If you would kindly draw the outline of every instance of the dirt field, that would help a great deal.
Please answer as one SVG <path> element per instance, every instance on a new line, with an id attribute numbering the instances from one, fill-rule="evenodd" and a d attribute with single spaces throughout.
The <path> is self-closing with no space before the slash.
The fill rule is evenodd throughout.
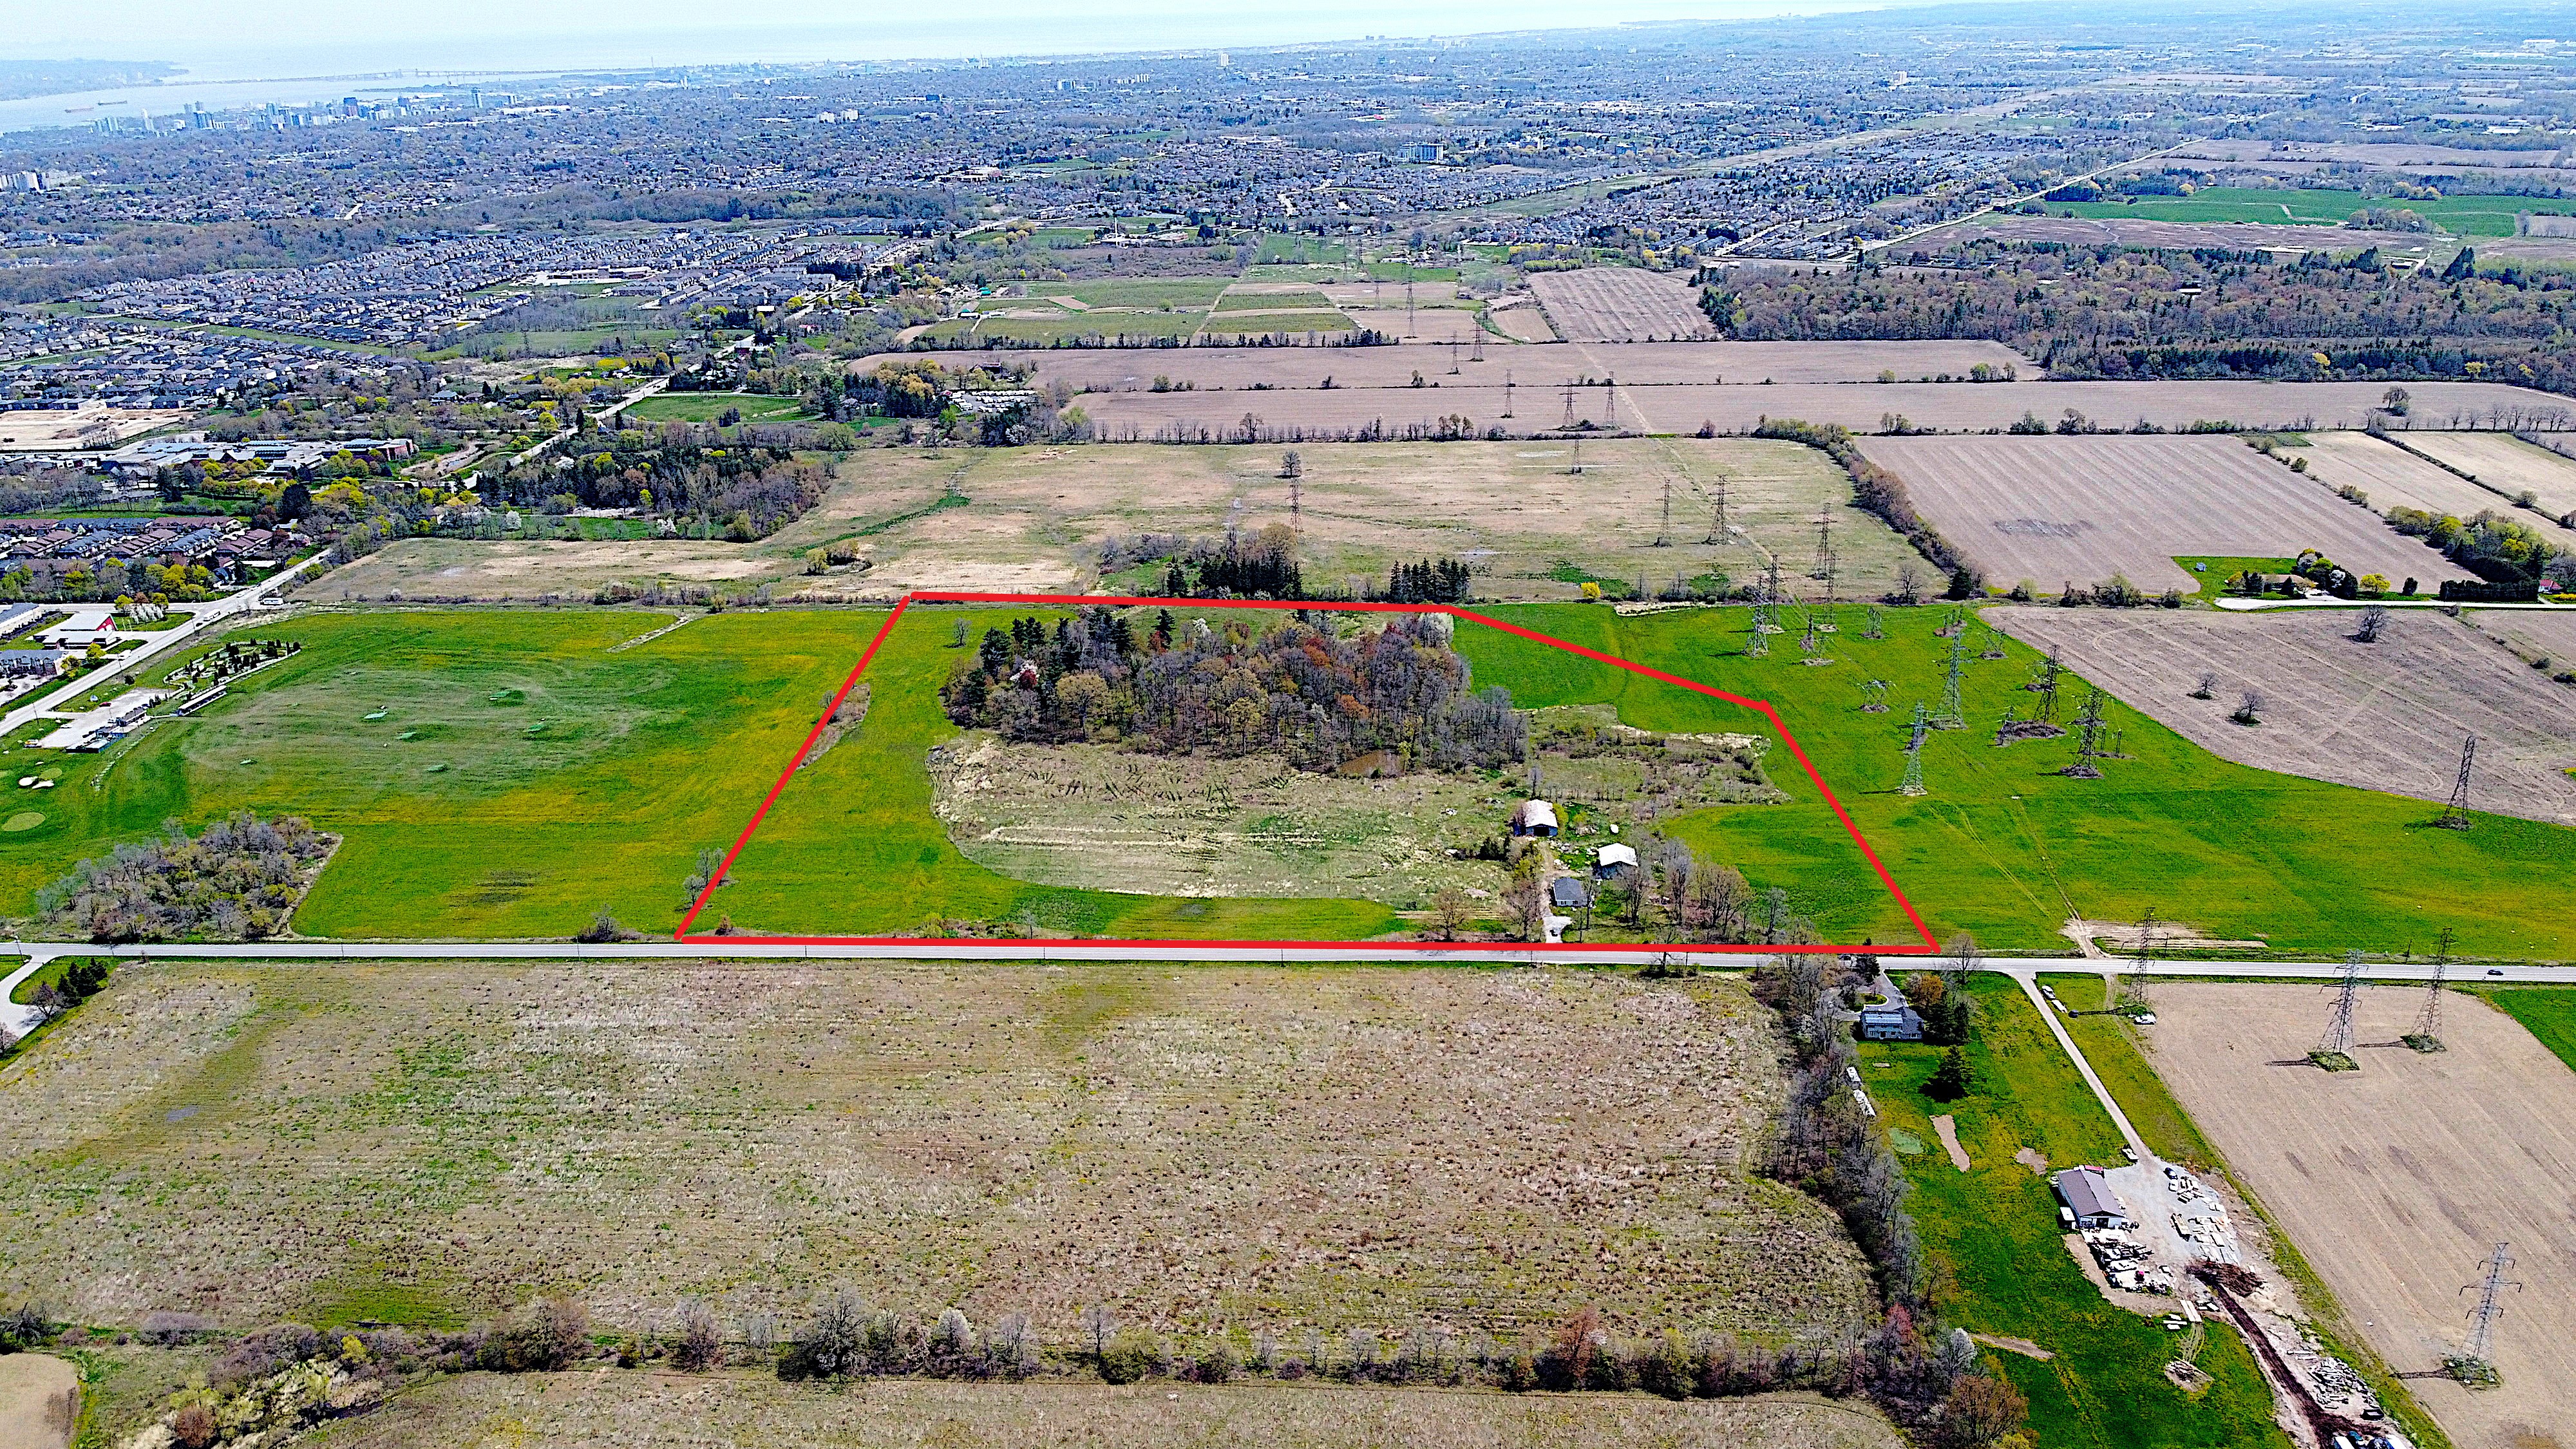
<path id="1" fill-rule="evenodd" d="M 2331 487 L 2354 486 L 2366 493 L 2370 509 L 2383 517 L 2399 505 L 2467 519 L 2483 510 L 2510 510 L 2509 500 L 2364 432 L 2314 433 L 2307 448 L 2283 448 L 2284 457 L 2307 457 L 2311 475 Z"/>
<path id="2" fill-rule="evenodd" d="M 1312 390 L 1330 376 L 1336 389 L 1409 388 L 1414 372 L 1431 385 L 1500 389 L 1507 370 L 1525 399 L 1570 380 L 1615 376 L 1623 386 L 1741 384 L 1872 383 L 1889 370 L 1907 382 L 1930 380 L 1944 373 L 1964 378 L 1975 364 L 2014 368 L 2023 380 L 2041 377 L 2039 364 L 1999 344 L 1971 341 L 1683 342 L 1593 346 L 1546 342 L 1518 345 L 1487 336 L 1483 363 L 1461 355 L 1455 376 L 1448 346 L 1421 342 L 1379 347 L 1202 348 L 1147 350 L 1065 349 L 923 353 L 950 368 L 1031 365 L 1041 386 L 1061 379 L 1086 392 L 1145 392 L 1157 375 L 1195 383 L 1199 391 Z M 863 371 L 888 356 L 861 359 Z M 1458 334 L 1472 343 L 1472 330 Z"/>
<path id="3" fill-rule="evenodd" d="M 2000 586 L 2024 578 L 2051 594 L 2064 582 L 2091 583 L 2120 572 L 2146 590 L 2196 589 L 2200 581 L 2172 562 L 2176 555 L 2289 556 L 2317 547 L 2349 569 L 2423 581 L 2468 577 L 2436 553 L 2390 529 L 2377 517 L 2228 436 L 2006 437 L 1972 439 L 1872 438 L 1863 444 L 1867 455 L 1903 476 L 1917 509 Z"/>
<path id="4" fill-rule="evenodd" d="M 1279 447 L 1130 445 L 998 450 L 862 450 L 844 465 L 844 480 L 815 512 L 763 542 L 500 543 L 404 539 L 298 593 L 315 601 L 584 598 L 607 583 L 771 585 L 780 598 L 887 599 L 914 588 L 1081 591 L 1098 583 L 1096 543 L 1105 536 L 1176 531 L 1209 538 L 1291 519 Z M 1846 597 L 1885 592 L 1913 551 L 1874 517 L 1849 506 L 1849 480 L 1822 455 L 1798 445 L 1741 439 L 1596 439 L 1583 445 L 1580 476 L 1569 443 L 1302 444 L 1302 552 L 1311 582 L 1355 588 L 1383 579 L 1392 563 L 1450 555 L 1476 566 L 1478 599 L 1574 598 L 1579 583 L 1547 577 L 1562 566 L 1655 589 L 1714 570 L 1743 581 L 1762 571 L 1766 549 L 1780 549 L 1792 575 L 1812 561 L 1818 509 L 1836 499 L 1835 541 Z M 807 575 L 805 554 L 833 538 L 852 538 L 869 567 Z M 1722 479 L 1736 533 L 1708 545 L 1709 508 Z M 1654 549 L 1666 480 L 1673 484 L 1672 546 Z M 968 504 L 932 509 L 952 481 Z"/>
<path id="5" fill-rule="evenodd" d="M 2035 648 L 2058 648 L 2076 672 L 2224 758 L 2256 767 L 2443 802 L 2450 795 L 2463 734 L 2474 730 L 2480 739 L 2472 802 L 2481 810 L 2576 824 L 2576 781 L 2564 772 L 2576 763 L 2576 688 L 2555 684 L 2469 625 L 2431 610 L 2393 610 L 2385 631 L 2373 645 L 2350 639 L 2356 617 L 2348 611 L 2276 611 L 2242 614 L 2200 611 L 2062 609 L 2043 607 L 1988 610 L 1990 621 Z M 2240 726 L 2227 719 L 2247 686 L 2261 689 L 2266 702 L 2259 727 Z M 2190 698 L 2204 670 L 2221 676 L 2212 700 Z M 2474 616 L 2489 627 L 2518 615 L 2491 613 Z"/>
<path id="6" fill-rule="evenodd" d="M 729 585 L 768 582 L 821 598 L 887 591 L 882 582 L 850 569 L 818 577 L 804 575 L 805 554 L 832 539 L 850 537 L 890 519 L 919 512 L 938 500 L 968 454 L 872 448 L 853 454 L 841 465 L 835 485 L 817 508 L 766 539 L 750 544 L 674 539 L 631 542 L 400 540 L 297 591 L 296 598 L 318 602 L 471 599 L 535 599 L 551 594 L 582 601 L 606 583 Z M 1001 554 L 987 561 L 987 579 L 1010 578 L 1009 567 L 1039 562 L 1036 557 Z M 891 532 L 919 531 L 939 523 L 945 513 L 930 513 Z M 1051 561 L 1045 580 L 1061 580 L 1060 561 Z"/>
<path id="7" fill-rule="evenodd" d="M 70 1442 L 80 1414 L 80 1372 L 69 1360 L 45 1354 L 22 1352 L 0 1356 L 0 1449 L 64 1449 Z"/>
<path id="8" fill-rule="evenodd" d="M 2503 432 L 2409 432 L 2404 436 L 2407 444 L 2473 476 L 2481 483 L 2510 497 L 2528 488 L 2537 495 L 2536 502 L 2551 520 L 2576 511 L 2576 459 L 2533 445 Z M 2492 499 L 2487 506 L 2505 508 L 2503 499 Z"/>
<path id="9" fill-rule="evenodd" d="M 2052 423 L 2071 407 L 2107 425 L 2125 427 L 2141 419 L 2174 431 L 2206 419 L 2262 428 L 2360 428 L 2377 408 L 2386 388 L 2380 383 L 2277 383 L 2240 381 L 1825 384 L 1634 386 L 1624 360 L 1633 348 L 1594 347 L 1596 377 L 1615 371 L 1654 432 L 1689 433 L 1706 422 L 1725 432 L 1748 432 L 1765 416 L 1837 423 L 1859 432 L 1878 432 L 1889 415 L 1902 415 L 1916 427 L 1948 432 L 2002 431 L 2028 412 Z M 1087 412 L 1105 424 L 1135 428 L 1143 437 L 1172 422 L 1227 429 L 1249 410 L 1271 428 L 1352 429 L 1377 421 L 1396 428 L 1456 412 L 1519 436 L 1552 429 L 1562 420 L 1561 403 L 1548 391 L 1582 370 L 1541 368 L 1538 389 L 1522 376 L 1513 418 L 1504 418 L 1503 389 L 1492 369 L 1507 362 L 1516 373 L 1535 348 L 1498 353 L 1491 347 L 1484 377 L 1464 391 L 1268 391 L 1256 401 L 1224 392 L 1126 393 L 1083 400 Z M 2566 400 L 2522 389 L 2474 383 L 2411 383 L 2420 413 L 2458 416 L 2463 427 L 2514 416 L 2565 419 L 2572 415 Z M 1318 359 L 1317 375 L 1344 364 Z M 1426 381 L 1442 379 L 1426 367 Z"/>
<path id="10" fill-rule="evenodd" d="M 1558 333 L 1573 342 L 1650 342 L 1707 336 L 1712 329 L 1698 305 L 1698 292 L 1681 279 L 1628 267 L 1586 267 L 1579 270 L 1531 273 L 1528 283 Z"/>
<path id="11" fill-rule="evenodd" d="M 1746 1169 L 1781 1082 L 1769 1016 L 1735 984 L 1656 984 L 1609 973 L 969 967 L 485 962 L 448 964 L 128 965 L 78 1016 L 0 1074 L 0 1298 L 41 1298 L 81 1322 L 127 1322 L 166 1307 L 227 1322 L 469 1319 L 546 1290 L 583 1292 L 603 1325 L 640 1328 L 702 1294 L 725 1314 L 798 1313 L 838 1286 L 917 1312 L 955 1304 L 979 1322 L 1027 1311 L 1049 1343 L 1071 1342 L 1079 1308 L 1098 1300 L 1161 1332 L 1407 1330 L 1430 1321 L 1510 1335 L 1597 1303 L 1619 1328 L 1835 1334 L 1867 1319 L 1867 1269 L 1830 1212 Z"/>
<path id="12" fill-rule="evenodd" d="M 2576 1076 L 2515 1022 L 2475 999 L 2453 994 L 2443 1005 L 2444 1054 L 2418 1055 L 2395 1040 L 2412 1027 L 2421 991 L 2365 987 L 2356 1014 L 2358 1072 L 2327 1075 L 2303 1063 L 2325 1022 L 2329 997 L 2316 986 L 2157 983 L 2158 1025 L 2145 1033 L 2156 1067 L 2236 1174 L 2257 1194 L 2375 1349 L 2399 1372 L 2436 1368 L 2465 1335 L 2463 1286 L 2476 1280 L 2481 1259 L 2499 1242 L 2510 1243 L 2524 1291 L 2509 1294 L 2494 1346 L 2502 1387 L 2475 1393 L 2441 1378 L 2415 1378 L 2409 1387 L 2461 1449 L 2543 1449 L 2570 1444 L 2568 1384 L 2576 1381 L 2576 1204 L 2566 1187 L 2576 1172 Z"/>
<path id="13" fill-rule="evenodd" d="M 476 1374 L 435 1382 L 402 1397 L 392 1409 L 325 1429 L 302 1441 L 319 1449 L 499 1449 L 537 1442 L 565 1449 L 671 1449 L 771 1443 L 882 1449 L 988 1444 L 1175 1449 L 1221 1444 L 1256 1449 L 1352 1449 L 1397 1444 L 1435 1449 L 1897 1449 L 1903 1441 L 1868 1409 L 1802 1396 L 1674 1403 L 1639 1395 L 1572 1396 L 1305 1385 L 966 1384 L 895 1380 L 831 1390 L 750 1377 L 564 1373 L 517 1376 Z"/>
<path id="14" fill-rule="evenodd" d="M 2240 249 L 2289 248 L 2342 253 L 2376 245 L 2399 253 L 2424 247 L 2430 239 L 2424 234 L 2317 226 L 2257 223 L 2183 223 L 2144 218 L 2082 218 L 1995 216 L 1989 214 L 1931 234 L 1923 244 L 1946 248 L 1989 237 L 2010 242 L 2181 249 L 2200 248 Z"/>
<path id="15" fill-rule="evenodd" d="M 2481 630 L 2531 653 L 2551 660 L 2549 674 L 2576 667 L 2576 612 L 2505 610 L 2476 611 L 2466 616 Z"/>

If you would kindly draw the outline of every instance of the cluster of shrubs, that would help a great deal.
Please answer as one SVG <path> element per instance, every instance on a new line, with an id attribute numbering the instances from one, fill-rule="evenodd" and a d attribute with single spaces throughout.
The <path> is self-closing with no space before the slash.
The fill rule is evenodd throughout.
<path id="1" fill-rule="evenodd" d="M 38 911 L 47 926 L 103 943 L 177 939 L 260 939 L 284 928 L 301 895 L 305 873 L 327 857 L 339 841 L 298 816 L 265 821 L 246 812 L 214 823 L 193 839 L 177 820 L 166 822 L 162 840 L 117 845 L 108 856 L 80 860 L 66 877 L 38 894 Z"/>

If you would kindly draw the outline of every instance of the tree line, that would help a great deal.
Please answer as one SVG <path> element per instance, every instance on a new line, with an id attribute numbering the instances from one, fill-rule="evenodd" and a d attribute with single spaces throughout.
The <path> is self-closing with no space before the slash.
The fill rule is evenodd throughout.
<path id="1" fill-rule="evenodd" d="M 1262 633 L 1238 618 L 1218 629 L 1202 618 L 1183 625 L 1165 608 L 1141 632 L 1128 614 L 1098 606 L 1052 623 L 1028 616 L 989 630 L 941 688 L 950 719 L 1027 742 L 1126 741 L 1148 750 L 1233 755 L 1275 751 L 1299 767 L 1325 771 L 1371 752 L 1386 751 L 1409 763 L 1451 769 L 1488 767 L 1521 760 L 1527 751 L 1527 724 L 1501 688 L 1472 691 L 1468 662 L 1451 648 L 1440 620 L 1402 617 L 1373 632 L 1341 635 L 1325 617 L 1306 614 Z"/>
<path id="2" fill-rule="evenodd" d="M 1953 267 L 1895 271 L 1871 263 L 1842 272 L 1737 273 L 1703 293 L 1703 308 L 1723 336 L 1742 340 L 1979 339 L 2002 343 L 2037 358 L 2058 378 L 2472 379 L 2512 382 L 2562 394 L 2576 393 L 2576 365 L 2563 341 L 2576 326 L 2576 275 L 2543 269 L 2481 268 L 2466 250 L 2442 273 L 2393 266 L 2373 248 L 2337 258 L 2317 251 L 2292 264 L 2271 263 L 2260 253 L 2222 249 L 2158 249 L 1981 240 L 1937 259 Z"/>

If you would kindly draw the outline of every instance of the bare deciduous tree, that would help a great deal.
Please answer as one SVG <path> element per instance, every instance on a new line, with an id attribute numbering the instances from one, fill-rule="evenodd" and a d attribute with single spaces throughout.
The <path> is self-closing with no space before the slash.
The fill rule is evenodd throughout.
<path id="1" fill-rule="evenodd" d="M 1434 919 L 1439 938 L 1444 941 L 1456 941 L 1468 917 L 1469 899 L 1463 890 L 1455 886 L 1445 886 L 1438 891 L 1433 900 Z"/>
<path id="2" fill-rule="evenodd" d="M 715 1316 L 704 1302 L 693 1299 L 683 1302 L 678 1313 L 678 1336 L 671 1351 L 675 1364 L 684 1371 L 697 1372 L 716 1366 L 721 1360 L 721 1341 Z"/>

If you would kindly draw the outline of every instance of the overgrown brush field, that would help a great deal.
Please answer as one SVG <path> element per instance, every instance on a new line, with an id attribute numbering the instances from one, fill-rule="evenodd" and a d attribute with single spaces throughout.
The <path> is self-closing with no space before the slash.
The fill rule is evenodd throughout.
<path id="1" fill-rule="evenodd" d="M 389 1411 L 327 1427 L 304 1441 L 318 1449 L 498 1449 L 533 1441 L 575 1449 L 788 1442 L 841 1449 L 916 1449 L 953 1444 L 1024 1443 L 1166 1449 L 1222 1444 L 1250 1449 L 1344 1449 L 1393 1443 L 1428 1449 L 1484 1449 L 1505 1444 L 1533 1449 L 1896 1449 L 1902 1442 L 1880 1417 L 1860 1406 L 1800 1396 L 1672 1403 L 1644 1396 L 1531 1396 L 1410 1389 L 1250 1386 L 969 1385 L 926 1381 L 884 1381 L 846 1392 L 757 1379 L 566 1373 L 540 1376 L 467 1375 L 433 1383 L 403 1395 Z"/>
<path id="2" fill-rule="evenodd" d="M 604 1328 L 645 1330 L 700 1296 L 726 1318 L 772 1311 L 792 1322 L 840 1287 L 925 1317 L 954 1304 L 979 1323 L 1027 1312 L 1049 1344 L 1070 1346 L 1088 1304 L 1187 1344 L 1230 1332 L 1401 1334 L 1428 1325 L 1544 1341 L 1564 1316 L 1591 1304 L 1620 1332 L 1732 1331 L 1767 1343 L 1868 1327 L 1873 1309 L 1866 1264 L 1823 1206 L 1750 1170 L 1782 1083 L 1771 1019 L 1731 980 L 1648 982 L 1613 973 L 471 961 L 448 964 L 134 964 L 1 1076 L 0 1294 L 106 1324 L 169 1308 L 244 1327 L 272 1321 L 458 1323 L 549 1292 L 582 1294 Z"/>

